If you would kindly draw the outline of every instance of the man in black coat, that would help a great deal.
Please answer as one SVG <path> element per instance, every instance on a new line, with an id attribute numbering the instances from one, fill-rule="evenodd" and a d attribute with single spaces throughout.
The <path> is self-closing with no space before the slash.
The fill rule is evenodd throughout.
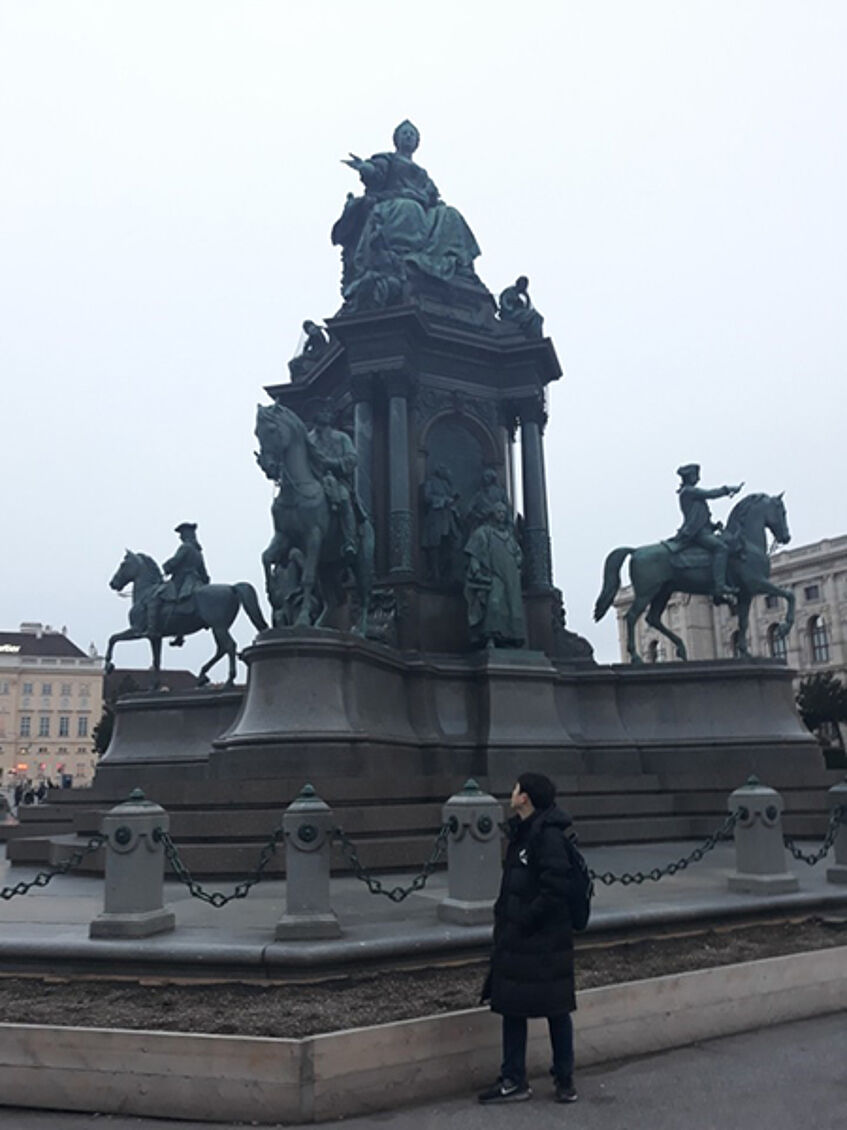
<path id="1" fill-rule="evenodd" d="M 494 908 L 494 939 L 490 972 L 483 993 L 483 1001 L 490 998 L 491 1010 L 502 1015 L 503 1059 L 499 1079 L 478 1096 L 481 1103 L 520 1101 L 532 1097 L 526 1074 L 527 1017 L 547 1017 L 552 1047 L 556 1102 L 575 1102 L 577 1095 L 573 1085 L 573 1031 L 570 1013 L 576 1008 L 575 995 L 572 928 L 569 907 L 571 861 L 564 840 L 572 820 L 555 805 L 555 785 L 544 775 L 528 772 L 520 775 L 510 798 L 514 814 L 507 825 L 508 843 L 499 895 Z"/>

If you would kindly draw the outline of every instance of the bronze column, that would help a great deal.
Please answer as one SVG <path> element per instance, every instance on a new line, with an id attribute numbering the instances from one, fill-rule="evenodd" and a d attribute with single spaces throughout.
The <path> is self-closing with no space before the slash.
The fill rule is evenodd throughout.
<path id="1" fill-rule="evenodd" d="M 520 403 L 522 474 L 523 482 L 525 571 L 529 589 L 550 588 L 552 584 L 552 572 L 543 441 L 543 429 L 547 419 L 542 395 L 539 391 L 539 398 Z"/>
<path id="2" fill-rule="evenodd" d="M 373 378 L 369 375 L 354 375 L 351 382 L 352 393 L 354 402 L 354 438 L 358 461 L 355 474 L 355 486 L 358 499 L 369 517 L 373 517 Z"/>
<path id="3" fill-rule="evenodd" d="M 411 572 L 412 566 L 412 525 L 408 409 L 409 381 L 407 377 L 398 375 L 389 377 L 386 382 L 388 397 L 389 483 L 389 567 L 392 574 Z"/>

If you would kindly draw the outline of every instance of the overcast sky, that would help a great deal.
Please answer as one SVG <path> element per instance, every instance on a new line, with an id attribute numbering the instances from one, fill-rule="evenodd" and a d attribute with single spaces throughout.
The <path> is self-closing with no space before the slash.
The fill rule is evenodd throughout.
<path id="1" fill-rule="evenodd" d="M 619 658 L 612 614 L 598 627 L 590 619 L 607 551 L 667 537 L 678 525 L 676 466 L 700 461 L 706 486 L 746 479 L 747 489 L 785 494 L 795 545 L 845 532 L 845 290 L 847 181 L 845 79 L 847 7 L 841 0 L 664 2 L 433 0 L 426 4 L 260 0 L 0 0 L 0 363 L 2 367 L 2 571 L 0 628 L 35 619 L 61 626 L 83 647 L 124 627 L 129 606 L 107 588 L 126 545 L 164 560 L 176 547 L 176 522 L 195 520 L 215 580 L 261 582 L 260 554 L 270 535 L 271 487 L 253 461 L 255 406 L 284 375 L 304 318 L 330 317 L 339 307 L 339 259 L 328 232 L 358 178 L 339 159 L 388 149 L 395 124 L 408 115 L 423 133 L 417 158 L 471 226 L 483 251 L 476 270 L 495 293 L 524 272 L 566 373 L 553 392 L 546 439 L 556 581 L 564 590 L 570 627 L 589 636 L 604 662 Z M 208 635 L 165 657 L 169 665 L 199 665 L 213 648 Z M 118 649 L 120 665 L 148 665 L 146 644 Z M 241 617 L 239 643 L 252 634 Z"/>

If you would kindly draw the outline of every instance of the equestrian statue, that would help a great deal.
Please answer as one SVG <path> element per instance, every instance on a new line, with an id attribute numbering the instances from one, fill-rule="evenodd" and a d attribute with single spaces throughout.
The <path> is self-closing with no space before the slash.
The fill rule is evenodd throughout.
<path id="1" fill-rule="evenodd" d="M 790 536 L 782 495 L 749 494 L 734 506 L 724 528 L 710 518 L 709 500 L 737 495 L 744 484 L 707 489 L 698 486 L 700 471 L 698 464 L 686 464 L 676 471 L 682 481 L 678 491 L 684 522 L 674 537 L 655 544 L 638 547 L 620 547 L 612 551 L 605 561 L 603 588 L 595 603 L 594 618 L 598 622 L 611 606 L 620 586 L 620 570 L 625 559 L 630 556 L 630 577 L 635 597 L 625 616 L 628 654 L 632 663 L 641 663 L 635 644 L 635 625 L 646 608 L 647 623 L 673 642 L 678 659 L 688 659 L 684 641 L 663 624 L 661 617 L 673 593 L 708 594 L 716 604 L 729 603 L 738 619 L 738 658 L 750 656 L 747 638 L 752 597 L 759 594 L 778 596 L 786 600 L 786 615 L 776 631 L 779 638 L 786 636 L 794 623 L 795 597 L 791 590 L 778 587 L 769 580 L 770 562 L 765 533 L 769 529 L 778 544 L 788 544 Z"/>
<path id="2" fill-rule="evenodd" d="M 160 686 L 161 650 L 163 636 L 173 636 L 172 645 L 181 647 L 185 636 L 207 629 L 212 631 L 217 646 L 215 654 L 200 670 L 197 680 L 198 687 L 209 684 L 208 671 L 221 658 L 227 655 L 229 663 L 227 685 L 234 684 L 236 673 L 236 642 L 228 630 L 242 607 L 258 631 L 265 630 L 268 626 L 260 609 L 255 589 L 247 582 L 232 584 L 211 584 L 197 535 L 195 523 L 181 523 L 175 530 L 180 536 L 181 543 L 175 555 L 163 564 L 163 569 L 170 579 L 164 580 L 162 571 L 151 556 L 127 550 L 109 586 L 118 593 L 132 583 L 132 602 L 129 615 L 130 628 L 110 636 L 105 657 L 105 670 L 107 674 L 114 670 L 112 656 L 115 643 L 148 638 L 152 650 L 153 690 Z"/>
<path id="3" fill-rule="evenodd" d="M 273 537 L 262 556 L 268 598 L 272 606 L 274 626 L 323 626 L 346 601 L 346 588 L 351 581 L 359 602 L 354 632 L 366 636 L 368 608 L 373 580 L 374 535 L 372 523 L 356 494 L 353 478 L 358 458 L 351 437 L 332 426 L 332 407 L 323 402 L 316 413 L 314 428 L 309 432 L 299 415 L 276 401 L 272 406 L 258 406 L 255 433 L 261 449 L 255 455 L 260 468 L 279 488 L 272 505 Z"/>

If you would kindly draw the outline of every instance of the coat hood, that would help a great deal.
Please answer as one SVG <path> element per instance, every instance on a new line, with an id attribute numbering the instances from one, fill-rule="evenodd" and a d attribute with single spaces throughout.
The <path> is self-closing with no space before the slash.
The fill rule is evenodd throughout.
<path id="1" fill-rule="evenodd" d="M 549 809 L 543 810 L 537 813 L 534 825 L 540 829 L 543 826 L 551 826 L 558 827 L 564 830 L 571 826 L 573 822 L 570 816 L 556 805 L 552 805 Z"/>
<path id="2" fill-rule="evenodd" d="M 534 835 L 543 827 L 550 826 L 558 827 L 564 830 L 570 827 L 573 822 L 568 813 L 554 805 L 545 810 L 536 810 L 527 820 L 523 820 L 516 814 L 507 821 L 508 835 L 511 840 L 515 840 L 522 831 Z"/>

